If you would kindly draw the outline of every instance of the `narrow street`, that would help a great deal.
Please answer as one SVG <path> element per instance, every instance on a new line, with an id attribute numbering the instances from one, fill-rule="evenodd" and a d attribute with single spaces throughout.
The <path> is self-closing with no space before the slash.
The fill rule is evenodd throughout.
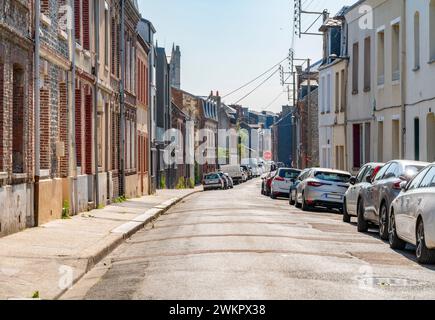
<path id="1" fill-rule="evenodd" d="M 289 206 L 288 200 L 273 200 L 260 195 L 260 180 L 257 179 L 228 191 L 212 191 L 195 194 L 170 210 L 154 224 L 136 234 L 105 259 L 64 295 L 62 299 L 233 299 L 346 299 L 435 299 L 435 267 L 418 266 L 413 251 L 395 252 L 379 239 L 376 232 L 367 235 L 357 233 L 355 226 L 342 223 L 340 215 L 322 211 L 306 213 Z"/>

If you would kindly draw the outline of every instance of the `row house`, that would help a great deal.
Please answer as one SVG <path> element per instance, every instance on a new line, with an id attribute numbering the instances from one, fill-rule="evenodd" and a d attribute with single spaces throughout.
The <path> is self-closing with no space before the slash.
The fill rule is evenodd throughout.
<path id="1" fill-rule="evenodd" d="M 34 31 L 32 22 L 34 9 L 34 1 L 0 0 L 0 7 L 0 237 L 34 225 L 33 190 L 34 175 L 33 112 L 33 56 L 34 48 L 32 39 Z"/>
<path id="2" fill-rule="evenodd" d="M 346 111 L 347 125 L 348 169 L 355 172 L 365 163 L 371 161 L 385 162 L 396 158 L 405 158 L 433 162 L 435 158 L 434 145 L 430 137 L 435 137 L 433 91 L 429 86 L 434 78 L 434 32 L 435 6 L 434 1 L 418 1 L 366 0 L 358 2 L 348 10 L 345 15 L 348 25 L 348 49 L 350 58 L 348 77 L 348 107 Z M 366 6 L 372 10 L 361 10 Z"/>
<path id="3" fill-rule="evenodd" d="M 346 156 L 346 133 L 345 116 L 347 96 L 346 86 L 347 80 L 348 60 L 343 57 L 347 57 L 347 25 L 344 17 L 347 7 L 344 7 L 335 17 L 326 19 L 320 29 L 323 34 L 323 61 L 319 71 L 319 148 L 320 166 L 326 168 L 335 168 L 341 170 L 347 169 Z"/>
<path id="4" fill-rule="evenodd" d="M 405 109 L 406 129 L 406 143 L 405 158 L 410 159 L 433 162 L 435 160 L 435 91 L 433 87 L 435 80 L 435 0 L 422 0 L 420 1 L 406 1 L 406 46 L 407 50 L 406 59 Z"/>

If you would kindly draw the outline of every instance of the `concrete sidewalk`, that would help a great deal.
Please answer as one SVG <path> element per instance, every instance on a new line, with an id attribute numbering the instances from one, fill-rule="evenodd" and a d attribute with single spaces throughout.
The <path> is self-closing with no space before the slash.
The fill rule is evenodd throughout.
<path id="1" fill-rule="evenodd" d="M 55 299 L 67 290 L 71 284 L 76 282 L 103 258 L 127 238 L 158 217 L 172 206 L 193 193 L 202 191 L 202 186 L 191 190 L 166 190 L 158 191 L 156 195 L 135 199 L 119 204 L 114 204 L 100 210 L 95 210 L 79 215 L 68 220 L 57 220 L 37 228 L 28 229 L 22 232 L 0 239 L 0 299 L 29 299 L 38 291 L 40 299 Z"/>

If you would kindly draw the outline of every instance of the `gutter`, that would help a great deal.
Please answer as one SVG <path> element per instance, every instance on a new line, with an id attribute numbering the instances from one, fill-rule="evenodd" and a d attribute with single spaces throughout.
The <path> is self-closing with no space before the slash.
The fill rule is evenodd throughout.
<path id="1" fill-rule="evenodd" d="M 406 152 L 406 128 L 407 130 L 406 121 L 406 99 L 407 97 L 406 92 L 407 66 L 406 43 L 407 39 L 406 34 L 407 30 L 406 7 L 407 0 L 402 0 L 402 9 L 401 13 L 402 17 L 402 23 L 401 30 L 402 34 L 401 39 L 401 70 L 402 68 L 401 77 L 401 114 L 402 134 L 401 132 L 402 143 L 401 158 L 405 160 Z"/>
<path id="2" fill-rule="evenodd" d="M 125 182 L 125 73 L 126 69 L 125 64 L 125 0 L 120 0 L 121 10 L 121 28 L 120 32 L 121 52 L 120 51 L 121 59 L 121 71 L 120 94 L 120 139 L 119 144 L 120 160 L 119 164 L 120 180 L 120 196 L 125 195 L 126 191 Z"/>
<path id="3" fill-rule="evenodd" d="M 39 215 L 39 187 L 38 187 L 40 176 L 40 55 L 40 19 L 41 5 L 40 0 L 35 0 L 35 21 L 34 19 L 35 26 L 34 35 L 35 39 L 34 44 L 34 87 L 33 85 L 34 93 L 34 156 L 35 154 L 34 173 L 35 186 L 34 193 L 34 212 L 35 224 L 38 225 Z"/>

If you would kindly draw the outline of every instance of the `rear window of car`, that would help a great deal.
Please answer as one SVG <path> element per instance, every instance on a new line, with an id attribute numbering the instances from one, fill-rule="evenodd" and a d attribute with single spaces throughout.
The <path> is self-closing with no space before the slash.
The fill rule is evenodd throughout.
<path id="1" fill-rule="evenodd" d="M 207 180 L 219 179 L 219 176 L 216 174 L 212 174 L 214 175 L 208 175 L 204 178 Z"/>
<path id="2" fill-rule="evenodd" d="M 299 171 L 291 170 L 282 170 L 282 168 L 279 172 L 279 176 L 282 178 L 289 179 L 296 179 L 300 174 L 300 172 Z"/>
<path id="3" fill-rule="evenodd" d="M 350 175 L 337 173 L 331 172 L 316 172 L 314 176 L 315 176 L 315 178 L 325 181 L 334 182 L 338 182 L 347 183 L 349 182 L 351 177 Z"/>
<path id="4" fill-rule="evenodd" d="M 411 177 L 411 178 L 415 176 L 426 167 L 424 166 L 417 166 L 414 165 L 410 166 L 406 166 L 405 169 L 404 175 L 407 177 Z"/>

